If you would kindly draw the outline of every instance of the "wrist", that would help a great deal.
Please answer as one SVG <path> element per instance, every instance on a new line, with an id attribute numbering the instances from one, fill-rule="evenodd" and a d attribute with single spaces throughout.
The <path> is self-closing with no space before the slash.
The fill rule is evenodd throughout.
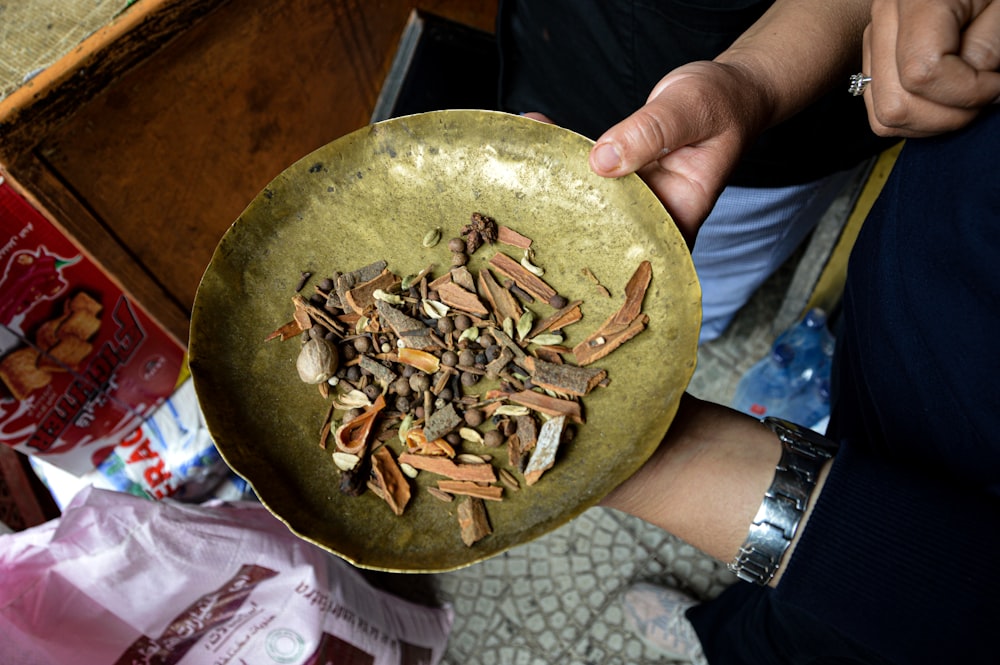
<path id="1" fill-rule="evenodd" d="M 807 512 L 814 502 L 815 490 L 824 477 L 830 461 L 837 452 L 837 444 L 803 427 L 775 418 L 766 418 L 761 422 L 777 436 L 782 445 L 781 457 L 775 469 L 774 478 L 766 492 L 749 528 L 747 536 L 728 568 L 744 581 L 763 585 L 777 581 L 777 574 L 784 569 L 784 563 L 790 556 L 790 550 L 807 518 Z"/>
<path id="2" fill-rule="evenodd" d="M 781 444 L 773 432 L 761 426 L 758 420 L 720 405 L 702 401 L 686 395 L 666 437 L 656 452 L 643 468 L 605 499 L 603 505 L 629 513 L 666 530 L 721 561 L 729 561 L 746 538 L 747 530 L 773 477 L 775 467 L 781 455 Z"/>

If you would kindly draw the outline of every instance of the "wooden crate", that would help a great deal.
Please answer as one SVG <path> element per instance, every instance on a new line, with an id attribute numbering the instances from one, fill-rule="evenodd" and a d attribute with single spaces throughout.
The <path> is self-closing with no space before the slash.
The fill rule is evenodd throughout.
<path id="1" fill-rule="evenodd" d="M 61 60 L 0 103 L 0 173 L 70 235 L 177 340 L 186 344 L 190 310 L 200 277 L 219 239 L 255 195 L 283 168 L 314 149 L 369 122 L 411 11 L 416 8 L 492 33 L 497 0 L 471 3 L 460 0 L 304 0 L 278 2 L 259 0 L 141 0 Z"/>

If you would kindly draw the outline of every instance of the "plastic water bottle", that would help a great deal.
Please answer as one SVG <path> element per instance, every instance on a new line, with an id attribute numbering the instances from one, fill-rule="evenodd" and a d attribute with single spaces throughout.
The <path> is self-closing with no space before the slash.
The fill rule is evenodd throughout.
<path id="1" fill-rule="evenodd" d="M 795 352 L 794 371 L 799 374 L 804 382 L 829 379 L 830 365 L 834 351 L 835 339 L 826 326 L 827 316 L 822 309 L 812 307 L 800 321 L 778 336 L 774 345 L 788 344 Z"/>
<path id="2" fill-rule="evenodd" d="M 830 413 L 830 383 L 828 378 L 819 378 L 808 383 L 785 403 L 784 412 L 781 417 L 815 430 L 822 434 L 826 429 Z"/>
<path id="3" fill-rule="evenodd" d="M 775 416 L 815 429 L 823 429 L 829 415 L 830 383 L 830 371 L 835 339 L 826 327 L 827 316 L 821 309 L 811 309 L 800 321 L 777 337 L 769 355 L 748 370 L 737 386 L 732 405 L 736 409 L 756 417 Z"/>
<path id="4" fill-rule="evenodd" d="M 759 418 L 770 416 L 784 417 L 786 403 L 798 388 L 793 368 L 795 353 L 789 344 L 775 344 L 768 355 L 749 369 L 737 385 L 732 404 L 733 408 Z"/>

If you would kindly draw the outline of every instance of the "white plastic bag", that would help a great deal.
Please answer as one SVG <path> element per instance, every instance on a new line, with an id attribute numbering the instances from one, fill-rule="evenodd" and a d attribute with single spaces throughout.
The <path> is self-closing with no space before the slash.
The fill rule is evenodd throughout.
<path id="1" fill-rule="evenodd" d="M 159 502 L 87 487 L 73 501 L 59 519 L 22 532 L 0 536 L 0 661 L 1 665 L 130 664 L 224 665 L 231 663 L 430 665 L 441 660 L 453 620 L 451 607 L 431 608 L 410 603 L 371 587 L 352 566 L 297 537 L 257 503 L 194 506 L 169 500 Z"/>

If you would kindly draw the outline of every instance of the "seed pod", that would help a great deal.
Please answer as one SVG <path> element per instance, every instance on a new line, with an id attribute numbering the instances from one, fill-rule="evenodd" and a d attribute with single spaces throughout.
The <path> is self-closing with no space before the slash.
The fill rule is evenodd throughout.
<path id="1" fill-rule="evenodd" d="M 435 228 L 427 232 L 422 241 L 423 247 L 428 248 L 434 247 L 440 241 L 442 234 L 440 228 Z"/>
<path id="2" fill-rule="evenodd" d="M 555 345 L 562 344 L 564 337 L 558 333 L 543 333 L 532 338 L 528 341 L 534 344 L 542 346 Z"/>
<path id="3" fill-rule="evenodd" d="M 468 427 L 463 427 L 459 429 L 459 434 L 462 439 L 474 443 L 483 444 L 484 442 L 483 436 L 475 429 Z"/>
<path id="4" fill-rule="evenodd" d="M 332 455 L 333 461 L 338 468 L 343 471 L 350 471 L 356 468 L 360 464 L 361 458 L 358 456 L 350 453 L 334 452 Z"/>
<path id="5" fill-rule="evenodd" d="M 519 341 L 526 339 L 530 331 L 531 331 L 534 320 L 534 316 L 532 312 L 526 308 L 517 323 L 516 327 Z"/>
<path id="6" fill-rule="evenodd" d="M 459 336 L 459 341 L 465 340 L 472 341 L 476 341 L 479 336 L 479 330 L 474 326 L 470 326 L 465 328 Z"/>
<path id="7" fill-rule="evenodd" d="M 447 315 L 449 307 L 438 301 L 429 299 L 425 299 L 421 304 L 424 311 L 431 319 L 440 319 Z"/>
<path id="8" fill-rule="evenodd" d="M 402 305 L 404 301 L 402 299 L 399 295 L 387 293 L 387 292 L 381 289 L 376 289 L 372 294 L 373 300 L 382 301 L 392 305 Z"/>
<path id="9" fill-rule="evenodd" d="M 520 405 L 508 404 L 503 404 L 494 411 L 495 415 L 521 416 L 530 414 L 530 410 L 526 407 Z"/>
<path id="10" fill-rule="evenodd" d="M 540 267 L 535 265 L 531 262 L 529 258 L 530 256 L 529 251 L 526 251 L 524 256 L 519 263 L 527 270 L 537 276 L 541 276 L 544 275 L 544 270 Z"/>
<path id="11" fill-rule="evenodd" d="M 302 381 L 308 384 L 319 384 L 325 382 L 334 375 L 338 366 L 339 357 L 335 346 L 322 338 L 312 338 L 302 345 L 296 364 L 299 375 Z"/>

